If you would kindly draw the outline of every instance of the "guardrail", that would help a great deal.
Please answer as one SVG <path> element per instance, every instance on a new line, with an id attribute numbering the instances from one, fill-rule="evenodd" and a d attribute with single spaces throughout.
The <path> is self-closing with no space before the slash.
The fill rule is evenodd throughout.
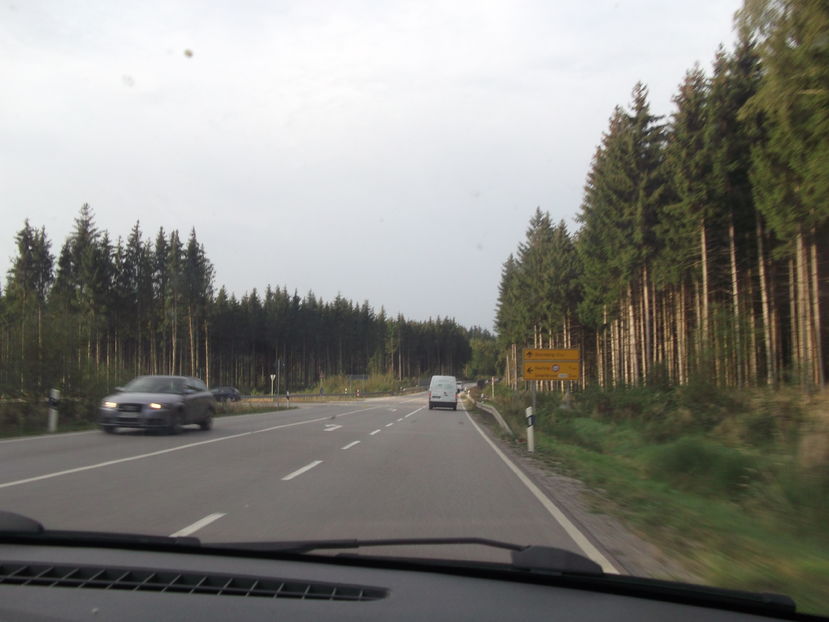
<path id="1" fill-rule="evenodd" d="M 503 417 L 494 406 L 491 406 L 482 402 L 473 401 L 476 407 L 492 415 L 496 420 L 501 428 L 515 439 L 515 433 L 512 431 Z"/>

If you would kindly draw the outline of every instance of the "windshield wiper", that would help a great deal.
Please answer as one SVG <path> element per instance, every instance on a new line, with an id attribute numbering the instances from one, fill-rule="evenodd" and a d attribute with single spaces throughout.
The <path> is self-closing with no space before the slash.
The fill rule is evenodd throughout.
<path id="1" fill-rule="evenodd" d="M 250 542 L 209 544 L 211 548 L 233 549 L 275 554 L 302 554 L 316 551 L 371 548 L 393 546 L 462 545 L 479 545 L 511 551 L 512 567 L 521 570 L 540 571 L 560 573 L 574 573 L 601 576 L 603 572 L 601 566 L 584 556 L 562 549 L 538 545 L 526 546 L 492 539 L 472 537 L 455 537 L 453 538 L 418 538 L 372 539 L 368 540 L 352 539 L 341 539 L 277 542 Z"/>
<path id="2" fill-rule="evenodd" d="M 507 580 L 510 575 L 520 576 L 523 580 L 637 597 L 760 614 L 795 615 L 797 607 L 792 599 L 784 595 L 741 591 L 632 576 L 605 574 L 599 565 L 586 557 L 563 549 L 536 545 L 525 546 L 484 538 L 421 538 L 399 539 L 342 539 L 276 542 L 202 543 L 196 537 L 176 537 L 100 532 L 47 530 L 37 521 L 15 513 L 0 511 L 0 542 L 6 542 L 118 548 L 230 555 L 235 554 L 320 561 L 326 559 L 333 561 L 342 557 L 306 555 L 314 551 L 355 549 L 390 546 L 455 545 L 482 545 L 511 551 L 512 563 L 508 564 L 445 559 L 366 557 L 354 554 L 345 558 L 363 563 L 380 562 L 386 565 L 398 560 L 407 568 L 417 566 L 439 571 L 465 574 L 479 570 L 482 576 L 496 575 Z"/>
<path id="3" fill-rule="evenodd" d="M 174 546 L 201 547 L 200 539 L 193 537 L 175 537 L 140 534 L 110 532 L 62 530 L 46 530 L 41 523 L 26 516 L 10 512 L 0 511 L 0 541 L 35 542 L 77 546 L 88 545 L 124 547 L 145 547 L 149 548 Z"/>
<path id="4" fill-rule="evenodd" d="M 472 537 L 439 538 L 349 539 L 338 539 L 278 542 L 237 542 L 203 545 L 196 537 L 176 537 L 106 532 L 47 530 L 38 521 L 16 513 L 0 511 L 0 540 L 10 540 L 56 544 L 143 547 L 185 547 L 214 550 L 262 553 L 270 555 L 300 555 L 316 551 L 353 549 L 393 546 L 455 545 L 478 545 L 509 550 L 512 554 L 512 567 L 521 570 L 598 575 L 603 574 L 600 566 L 588 558 L 562 549 L 540 546 L 524 546 L 492 539 Z"/>

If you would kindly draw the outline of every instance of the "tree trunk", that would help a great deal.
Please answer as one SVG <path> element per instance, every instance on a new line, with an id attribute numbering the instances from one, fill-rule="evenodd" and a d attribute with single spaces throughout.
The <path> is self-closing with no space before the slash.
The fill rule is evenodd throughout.
<path id="1" fill-rule="evenodd" d="M 740 302 L 739 281 L 737 269 L 736 254 L 735 231 L 733 219 L 733 213 L 729 213 L 728 235 L 729 239 L 729 258 L 731 277 L 731 291 L 733 320 L 732 324 L 733 328 L 732 368 L 733 380 L 737 386 L 742 386 L 743 382 L 742 373 L 742 367 L 743 363 L 741 355 L 743 346 L 740 325 Z"/>
<path id="2" fill-rule="evenodd" d="M 754 303 L 755 295 L 753 281 L 753 272 L 749 268 L 747 283 L 748 283 L 746 299 L 749 305 L 747 314 L 748 328 L 748 350 L 746 358 L 747 362 L 747 384 L 757 384 L 759 380 L 759 350 L 757 342 L 757 320 Z"/>
<path id="3" fill-rule="evenodd" d="M 810 254 L 810 274 L 812 301 L 812 313 L 814 340 L 815 370 L 815 382 L 819 390 L 824 387 L 825 381 L 825 373 L 823 357 L 823 343 L 822 328 L 820 306 L 820 284 L 816 234 L 815 230 L 813 227 L 811 231 L 809 246 Z"/>
<path id="4" fill-rule="evenodd" d="M 803 232 L 799 230 L 796 239 L 796 269 L 798 324 L 801 345 L 800 356 L 801 383 L 804 392 L 808 390 L 813 381 L 814 346 L 810 320 L 809 289 L 807 273 L 807 260 Z"/>
<path id="5" fill-rule="evenodd" d="M 636 318 L 633 293 L 631 284 L 628 282 L 627 293 L 628 323 L 629 343 L 627 354 L 629 358 L 630 366 L 630 371 L 628 380 L 628 384 L 638 383 L 639 379 L 639 369 Z"/>
<path id="6" fill-rule="evenodd" d="M 709 340 L 709 289 L 708 266 L 708 260 L 707 237 L 705 219 L 703 218 L 700 224 L 700 248 L 701 260 L 702 282 L 701 304 L 700 308 L 701 312 L 700 319 L 701 336 L 703 348 L 707 348 Z"/>
<path id="7" fill-rule="evenodd" d="M 641 288 L 643 324 L 643 354 L 642 367 L 643 377 L 647 380 L 650 373 L 650 369 L 653 358 L 652 347 L 653 343 L 652 336 L 651 308 L 649 296 L 649 274 L 647 264 L 642 267 L 642 283 Z"/>
<path id="8" fill-rule="evenodd" d="M 173 320 L 171 328 L 171 335 L 170 333 L 171 345 L 170 374 L 176 375 L 178 371 L 176 366 L 177 360 L 177 309 L 174 303 L 173 310 Z"/>
<path id="9" fill-rule="evenodd" d="M 756 223 L 756 234 L 758 253 L 758 275 L 760 286 L 764 344 L 765 348 L 766 384 L 771 386 L 775 384 L 776 374 L 775 366 L 776 360 L 776 352 L 773 343 L 773 329 L 770 314 L 770 303 L 766 273 L 766 264 L 763 241 L 764 237 L 761 220 L 758 216 Z"/>
<path id="10" fill-rule="evenodd" d="M 209 334 L 209 326 L 206 318 L 203 325 L 204 331 L 204 358 L 205 364 L 204 381 L 209 388 L 210 384 L 210 379 Z"/>
<path id="11" fill-rule="evenodd" d="M 607 365 L 607 378 L 608 386 L 611 387 L 615 386 L 616 382 L 616 371 L 615 366 L 616 362 L 615 353 L 615 320 L 609 320 L 607 324 L 605 345 Z"/>
<path id="12" fill-rule="evenodd" d="M 192 306 L 188 305 L 187 313 L 188 325 L 189 350 L 190 360 L 190 376 L 196 376 L 196 358 L 193 321 L 193 315 Z"/>

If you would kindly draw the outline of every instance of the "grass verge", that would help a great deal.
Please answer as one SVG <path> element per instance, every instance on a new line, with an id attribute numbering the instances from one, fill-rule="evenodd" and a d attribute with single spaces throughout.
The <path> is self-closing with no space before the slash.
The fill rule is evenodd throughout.
<path id="1" fill-rule="evenodd" d="M 709 388 L 693 407 L 682 390 L 634 390 L 577 395 L 568 408 L 562 408 L 559 396 L 540 395 L 535 440 L 538 458 L 584 482 L 594 493 L 591 501 L 597 509 L 619 516 L 633 529 L 708 584 L 743 590 L 784 593 L 795 599 L 801 612 L 829 614 L 829 473 L 829 427 L 826 420 L 826 402 L 778 393 L 751 392 L 724 395 Z M 504 392 L 495 399 L 499 409 L 519 436 L 524 435 L 523 412 L 529 396 Z"/>

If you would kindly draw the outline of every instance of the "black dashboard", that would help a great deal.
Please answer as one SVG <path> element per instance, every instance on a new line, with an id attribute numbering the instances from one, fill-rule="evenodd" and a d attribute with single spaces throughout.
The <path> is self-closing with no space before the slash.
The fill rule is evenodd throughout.
<path id="1" fill-rule="evenodd" d="M 500 620 L 621 620 L 724 621 L 771 618 L 796 619 L 798 615 L 761 615 L 607 592 L 568 587 L 541 579 L 530 582 L 483 570 L 467 573 L 458 568 L 443 569 L 371 558 L 369 564 L 353 558 L 315 556 L 311 559 L 268 559 L 217 552 L 202 553 L 43 544 L 1 543 L 0 548 L 0 620 L 35 622 L 66 620 L 283 620 Z"/>

